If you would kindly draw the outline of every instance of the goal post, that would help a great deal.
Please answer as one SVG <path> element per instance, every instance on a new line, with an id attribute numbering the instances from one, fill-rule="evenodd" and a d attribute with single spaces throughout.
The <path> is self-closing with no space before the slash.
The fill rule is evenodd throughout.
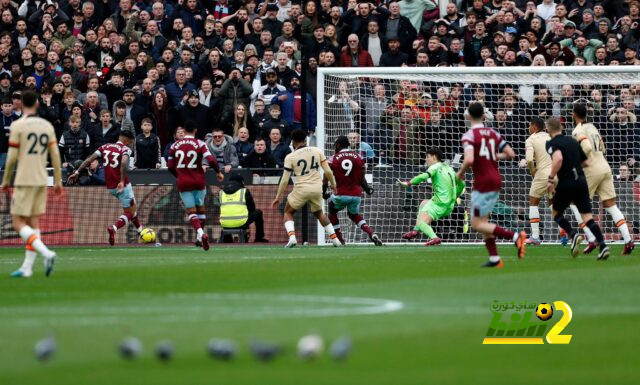
<path id="1" fill-rule="evenodd" d="M 395 185 L 396 179 L 406 180 L 426 170 L 425 152 L 429 147 L 439 147 L 444 153 L 445 161 L 457 170 L 462 162 L 461 137 L 468 128 L 465 111 L 471 101 L 481 101 L 486 107 L 486 124 L 496 129 L 512 146 L 516 153 L 516 160 L 500 163 L 503 185 L 500 199 L 492 215 L 492 220 L 507 228 L 529 230 L 529 190 L 532 180 L 525 162 L 525 142 L 531 117 L 560 118 L 568 135 L 574 129 L 571 114 L 573 102 L 587 103 L 589 118 L 599 130 L 606 147 L 605 154 L 614 174 L 617 202 L 634 232 L 638 230 L 640 189 L 637 170 L 640 159 L 640 133 L 637 122 L 640 116 L 640 66 L 603 66 L 557 67 L 470 67 L 318 68 L 316 141 L 329 157 L 334 153 L 333 144 L 339 135 L 360 136 L 362 153 L 367 155 L 367 173 L 375 189 L 373 196 L 364 196 L 361 211 L 365 219 L 386 244 L 408 244 L 401 235 L 414 227 L 420 202 L 431 197 L 431 184 L 426 183 L 409 191 Z M 434 230 L 445 242 L 458 244 L 482 241 L 481 237 L 469 229 L 469 204 L 472 178 L 469 172 L 466 177 L 467 189 L 451 215 L 434 223 Z M 541 239 L 548 243 L 559 242 L 558 228 L 552 220 L 547 200 L 543 197 L 539 206 Z M 367 244 L 369 239 L 347 217 L 345 212 L 339 215 L 342 231 L 348 244 Z M 619 240 L 618 231 L 595 197 L 593 204 L 594 212 L 609 241 Z M 318 226 L 318 244 L 325 244 L 323 229 Z"/>

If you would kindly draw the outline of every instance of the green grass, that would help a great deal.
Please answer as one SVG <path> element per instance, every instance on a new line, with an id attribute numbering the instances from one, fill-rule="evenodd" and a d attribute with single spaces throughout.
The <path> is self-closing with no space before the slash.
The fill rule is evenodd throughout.
<path id="1" fill-rule="evenodd" d="M 0 249 L 0 384 L 155 384 L 349 384 L 484 384 L 513 383 L 640 384 L 637 362 L 639 339 L 636 329 L 640 323 L 640 260 L 637 255 L 621 257 L 619 245 L 608 262 L 597 262 L 593 256 L 570 259 L 567 249 L 554 246 L 531 248 L 524 262 L 507 256 L 504 270 L 478 269 L 487 256 L 483 246 L 445 247 L 427 249 L 418 247 L 350 248 L 216 248 L 207 253 L 191 248 L 128 248 L 60 249 L 53 277 L 45 279 L 40 258 L 32 279 L 12 279 L 7 275 L 21 264 L 23 252 L 17 249 Z M 494 299 L 543 302 L 566 301 L 573 309 L 573 320 L 563 333 L 573 335 L 570 345 L 488 346 L 481 344 L 491 319 L 490 307 Z M 353 338 L 354 352 L 347 362 L 334 363 L 325 355 L 313 362 L 302 362 L 295 354 L 296 339 L 313 331 L 329 341 L 346 334 Z M 205 353 L 205 345 L 211 337 L 231 338 L 240 346 L 237 360 L 227 363 L 212 361 Z M 251 338 L 282 343 L 285 354 L 267 365 L 253 360 L 246 345 Z M 140 360 L 124 361 L 115 353 L 118 341 L 129 335 L 140 337 L 146 348 Z M 48 363 L 37 362 L 33 354 L 33 343 L 51 333 L 58 341 L 58 354 Z M 166 365 L 155 360 L 151 351 L 157 340 L 171 339 L 176 347 L 176 358 Z M 403 306 L 401 310 L 372 314 L 386 309 L 399 301 Z"/>

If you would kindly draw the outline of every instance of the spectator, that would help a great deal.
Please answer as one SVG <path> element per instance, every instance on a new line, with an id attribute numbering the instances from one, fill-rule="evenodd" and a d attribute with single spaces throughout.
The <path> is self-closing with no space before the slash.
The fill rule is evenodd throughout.
<path id="1" fill-rule="evenodd" d="M 65 168 L 77 161 L 83 161 L 88 156 L 90 147 L 90 139 L 88 134 L 85 130 L 81 129 L 81 125 L 82 121 L 80 117 L 76 115 L 72 115 L 69 119 L 69 129 L 65 131 L 60 139 L 59 144 L 62 163 L 62 167 Z"/>
<path id="2" fill-rule="evenodd" d="M 225 173 L 229 173 L 232 168 L 237 168 L 239 164 L 238 157 L 234 146 L 232 137 L 224 134 L 223 130 L 214 127 L 213 133 L 207 135 L 206 143 L 210 152 L 216 159 L 221 169 L 223 168 Z"/>
<path id="3" fill-rule="evenodd" d="M 383 26 L 382 28 L 385 32 L 385 38 L 398 37 L 401 43 L 401 51 L 405 52 L 409 52 L 412 42 L 417 38 L 417 30 L 420 29 L 420 24 L 416 27 L 409 18 L 403 12 L 401 15 L 401 7 L 399 2 L 394 1 L 389 4 L 388 18 L 386 20 L 382 19 L 376 20 Z M 404 5 L 406 8 L 406 1 Z"/>
<path id="4" fill-rule="evenodd" d="M 301 127 L 303 115 L 302 112 L 302 91 L 300 88 L 300 82 L 297 76 L 291 79 L 290 89 L 280 92 L 272 99 L 271 104 L 279 104 L 283 119 L 287 121 L 292 131 Z M 306 102 L 306 128 L 308 132 L 315 132 L 316 124 L 316 116 L 315 105 L 310 94 L 305 92 Z M 287 138 L 289 133 L 285 133 Z"/>
<path id="5" fill-rule="evenodd" d="M 243 160 L 253 149 L 253 145 L 250 140 L 249 130 L 245 127 L 238 128 L 237 135 L 233 137 L 234 145 L 236 149 L 236 153 L 239 159 L 239 163 L 242 164 Z"/>
<path id="6" fill-rule="evenodd" d="M 368 163 L 373 162 L 375 157 L 375 153 L 372 147 L 368 143 L 361 141 L 361 137 L 359 133 L 355 132 L 349 132 L 348 137 L 351 149 L 357 151 L 364 160 Z"/>
<path id="7" fill-rule="evenodd" d="M 221 126 L 226 134 L 235 139 L 238 135 L 238 131 L 240 128 L 244 128 L 248 129 L 251 138 L 255 137 L 258 133 L 257 127 L 255 127 L 254 123 L 250 116 L 247 107 L 243 104 L 238 104 L 235 108 L 232 116 L 230 121 L 223 122 Z"/>
<path id="8" fill-rule="evenodd" d="M 381 55 L 380 62 L 380 67 L 399 67 L 408 64 L 409 55 L 399 50 L 400 46 L 400 42 L 398 37 L 392 36 L 387 39 L 388 50 Z M 429 1 L 427 0 L 411 0 L 414 1 Z"/>
<path id="9" fill-rule="evenodd" d="M 134 147 L 135 159 L 135 167 L 141 169 L 155 169 L 161 167 L 161 152 L 160 141 L 157 135 L 152 132 L 153 127 L 151 118 L 143 118 L 141 125 L 142 132 L 138 135 L 137 134 Z"/>
<path id="10" fill-rule="evenodd" d="M 141 107 L 135 104 L 135 92 L 131 89 L 125 89 L 123 95 L 123 99 L 125 106 L 125 115 L 128 119 L 132 121 L 134 126 L 135 132 L 139 133 L 141 130 L 141 124 L 142 120 L 148 113 Z"/>
<path id="11" fill-rule="evenodd" d="M 260 137 L 267 139 L 273 127 L 274 128 L 278 128 L 285 139 L 288 138 L 292 130 L 290 124 L 285 120 L 281 116 L 281 108 L 279 104 L 275 103 L 270 105 L 269 110 L 269 117 L 264 122 L 260 133 Z"/>
<path id="12" fill-rule="evenodd" d="M 165 160 L 165 162 L 167 162 L 169 157 L 169 152 L 171 147 L 175 142 L 180 140 L 184 138 L 185 132 L 183 127 L 179 126 L 174 130 L 173 140 L 165 145 L 164 148 L 163 153 L 163 157 Z"/>
<path id="13" fill-rule="evenodd" d="M 281 92 L 286 91 L 286 87 L 278 83 L 278 76 L 276 71 L 272 68 L 268 68 L 265 72 L 266 84 L 261 86 L 258 93 L 258 97 L 263 103 L 267 107 L 270 105 L 272 98 Z"/>
<path id="14" fill-rule="evenodd" d="M 181 105 L 186 95 L 188 95 L 191 91 L 195 90 L 195 86 L 191 83 L 187 82 L 186 75 L 186 71 L 181 66 L 175 70 L 175 81 L 170 83 L 165 87 L 168 98 L 172 106 L 177 107 Z"/>
<path id="15" fill-rule="evenodd" d="M 108 109 L 104 109 L 100 111 L 100 124 L 97 137 L 100 141 L 93 146 L 97 148 L 107 143 L 116 143 L 121 132 L 119 124 L 112 121 L 111 113 Z"/>
<path id="16" fill-rule="evenodd" d="M 152 103 L 151 101 L 150 115 L 154 123 L 156 129 L 156 133 L 160 140 L 162 149 L 164 148 L 170 140 L 172 136 L 171 132 L 172 128 L 170 125 L 168 100 L 164 89 L 161 89 L 154 93 Z"/>
<path id="17" fill-rule="evenodd" d="M 278 168 L 284 168 L 284 159 L 291 151 L 289 146 L 283 142 L 283 137 L 281 132 L 279 128 L 275 127 L 270 130 L 269 135 L 269 148 L 270 152 L 273 157 L 276 164 Z"/>
<path id="18" fill-rule="evenodd" d="M 199 94 L 196 90 L 192 90 L 187 97 L 186 103 L 179 108 L 179 118 L 177 124 L 178 125 L 184 126 L 187 121 L 191 120 L 195 123 L 198 130 L 195 138 L 203 140 L 205 137 L 206 133 L 210 131 L 212 127 L 216 127 L 213 123 L 214 118 L 211 114 L 211 110 L 200 102 Z"/>
<path id="19" fill-rule="evenodd" d="M 253 88 L 247 81 L 243 79 L 241 71 L 237 69 L 232 69 L 227 80 L 223 84 L 220 90 L 220 96 L 223 100 L 222 112 L 221 117 L 221 121 L 228 120 L 233 114 L 233 110 L 236 105 L 241 103 L 245 105 L 250 105 L 250 97 L 253 92 Z"/>
<path id="20" fill-rule="evenodd" d="M 12 123 L 19 118 L 13 110 L 13 104 L 11 98 L 5 97 L 2 101 L 2 120 L 3 118 L 2 127 L 2 132 L 0 135 L 0 171 L 4 168 L 5 163 L 9 145 L 9 140 L 10 128 Z"/>
<path id="21" fill-rule="evenodd" d="M 340 59 L 340 65 L 343 67 L 373 67 L 373 62 L 371 56 L 367 51 L 363 49 L 359 42 L 358 35 L 354 34 L 350 34 L 348 37 L 348 41 L 347 46 L 343 48 L 342 53 Z"/>
<path id="22" fill-rule="evenodd" d="M 408 18 L 416 31 L 420 29 L 422 21 L 423 13 L 426 9 L 426 11 L 432 10 L 436 8 L 436 4 L 431 0 L 403 0 L 398 2 L 400 10 L 400 14 Z"/>
<path id="23" fill-rule="evenodd" d="M 267 149 L 265 138 L 258 138 L 254 141 L 253 150 L 249 154 L 242 159 L 241 163 L 242 167 L 251 169 L 254 175 L 263 176 L 267 176 L 274 175 L 274 171 L 266 170 L 261 169 L 272 169 L 277 167 L 274 159 L 270 152 Z"/>

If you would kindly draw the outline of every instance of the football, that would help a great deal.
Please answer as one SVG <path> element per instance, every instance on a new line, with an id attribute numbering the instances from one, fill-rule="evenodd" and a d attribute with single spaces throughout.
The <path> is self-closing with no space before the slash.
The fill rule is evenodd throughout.
<path id="1" fill-rule="evenodd" d="M 154 230 L 150 228 L 144 228 L 140 233 L 140 238 L 143 243 L 152 243 L 156 241 L 156 234 Z"/>
<path id="2" fill-rule="evenodd" d="M 548 320 L 552 317 L 553 313 L 553 309 L 551 305 L 547 303 L 541 303 L 537 306 L 536 310 L 536 314 L 539 319 L 543 321 L 547 321 Z"/>
<path id="3" fill-rule="evenodd" d="M 306 359 L 312 359 L 316 357 L 321 354 L 324 348 L 324 344 L 323 340 L 320 336 L 316 335 L 307 335 L 300 339 L 297 345 L 298 350 L 298 354 L 301 358 Z"/>

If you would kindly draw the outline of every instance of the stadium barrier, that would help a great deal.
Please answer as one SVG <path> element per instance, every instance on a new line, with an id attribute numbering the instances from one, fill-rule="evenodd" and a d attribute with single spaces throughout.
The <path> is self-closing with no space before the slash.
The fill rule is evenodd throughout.
<path id="1" fill-rule="evenodd" d="M 91 245 L 106 244 L 107 237 L 106 228 L 114 223 L 122 212 L 119 202 L 111 196 L 104 186 L 70 186 L 64 188 L 62 196 L 56 196 L 50 187 L 47 196 L 47 212 L 41 219 L 41 228 L 44 242 L 53 245 Z M 166 170 L 133 170 L 129 173 L 138 206 L 137 211 L 143 226 L 153 228 L 157 234 L 157 241 L 163 244 L 192 244 L 195 239 L 195 232 L 187 220 L 175 183 L 175 178 Z M 282 217 L 285 199 L 277 209 L 271 209 L 271 203 L 276 193 L 279 177 L 252 177 L 250 170 L 243 170 L 239 171 L 245 178 L 245 185 L 251 192 L 257 208 L 263 211 L 265 230 L 265 237 L 274 243 L 286 243 L 288 238 L 283 226 Z M 207 172 L 208 192 L 205 205 L 207 218 L 205 229 L 213 241 L 217 242 L 220 234 L 218 194 L 220 187 L 213 172 Z M 0 198 L 0 246 L 13 246 L 24 244 L 11 226 L 10 205 L 10 193 L 1 193 Z M 316 221 L 311 219 L 305 209 L 296 214 L 297 233 L 298 239 L 306 239 L 311 243 L 316 243 Z M 116 245 L 129 245 L 138 243 L 137 233 L 131 226 L 117 233 Z M 255 232 L 251 224 L 251 242 Z"/>

